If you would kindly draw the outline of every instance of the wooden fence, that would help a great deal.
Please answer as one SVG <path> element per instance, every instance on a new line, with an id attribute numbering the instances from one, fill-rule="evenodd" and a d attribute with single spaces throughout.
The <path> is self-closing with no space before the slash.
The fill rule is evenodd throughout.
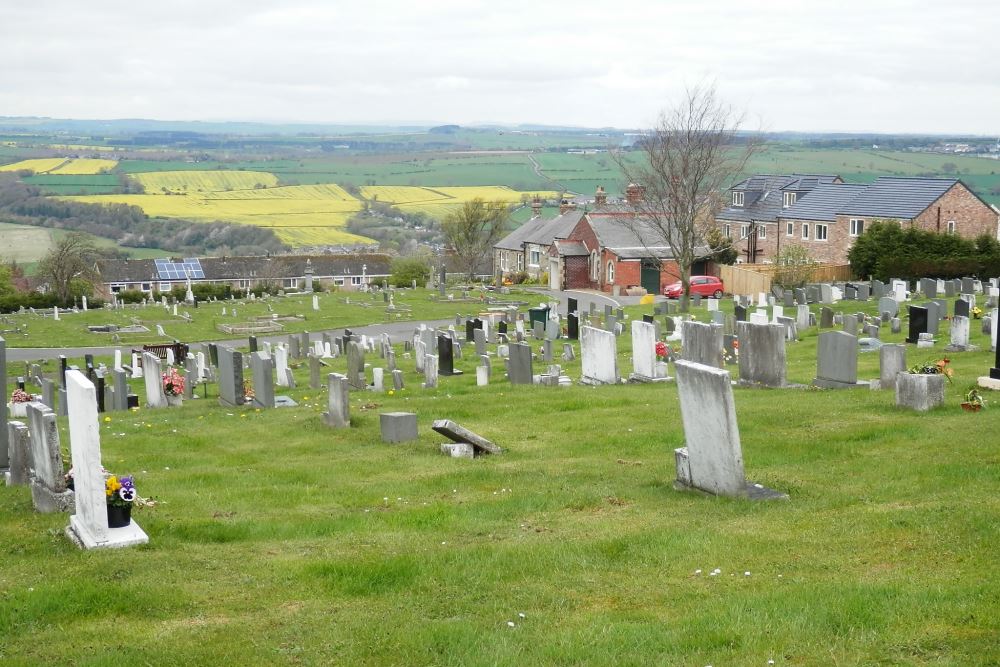
<path id="1" fill-rule="evenodd" d="M 760 292 L 769 293 L 774 275 L 783 267 L 773 264 L 742 264 L 738 265 L 720 265 L 720 276 L 725 286 L 725 291 L 732 294 L 755 295 Z M 807 282 L 830 282 L 850 280 L 852 276 L 850 265 L 818 264 L 813 267 Z"/>

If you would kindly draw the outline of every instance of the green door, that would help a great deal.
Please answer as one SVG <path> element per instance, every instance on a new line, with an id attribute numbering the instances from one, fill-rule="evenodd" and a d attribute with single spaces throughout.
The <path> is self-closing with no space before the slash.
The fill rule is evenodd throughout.
<path id="1" fill-rule="evenodd" d="M 641 285 L 649 294 L 658 295 L 660 291 L 660 269 L 658 263 L 643 261 L 641 269 Z"/>

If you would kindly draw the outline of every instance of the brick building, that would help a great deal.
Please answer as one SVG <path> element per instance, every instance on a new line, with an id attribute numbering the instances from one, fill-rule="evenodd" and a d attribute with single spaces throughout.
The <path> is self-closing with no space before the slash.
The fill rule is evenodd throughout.
<path id="1" fill-rule="evenodd" d="M 995 237 L 998 233 L 998 211 L 984 202 L 959 179 L 931 178 L 881 177 L 870 184 L 844 183 L 838 176 L 820 175 L 758 175 L 739 183 L 730 190 L 730 205 L 715 217 L 724 234 L 733 239 L 742 261 L 771 263 L 781 250 L 791 245 L 806 248 L 813 259 L 823 263 L 845 264 L 854 241 L 873 221 L 888 221 L 929 231 L 954 234 L 969 238 L 985 234 Z"/>
<path id="2" fill-rule="evenodd" d="M 533 279 L 538 280 L 550 271 L 549 250 L 555 240 L 565 238 L 584 214 L 568 204 L 562 206 L 560 215 L 550 219 L 544 219 L 537 215 L 499 241 L 493 248 L 493 271 L 495 279 L 502 280 L 516 273 L 526 272 Z"/>

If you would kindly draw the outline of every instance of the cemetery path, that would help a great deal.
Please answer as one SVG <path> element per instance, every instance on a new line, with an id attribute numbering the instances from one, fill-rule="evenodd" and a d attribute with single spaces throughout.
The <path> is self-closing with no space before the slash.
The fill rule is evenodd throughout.
<path id="1" fill-rule="evenodd" d="M 638 305 L 642 297 L 619 296 L 615 297 L 593 290 L 572 290 L 564 291 L 541 289 L 530 289 L 532 291 L 545 296 L 552 301 L 558 300 L 563 311 L 567 308 L 569 298 L 576 298 L 578 302 L 578 308 L 582 311 L 588 310 L 591 302 L 595 303 L 595 308 L 603 309 L 604 305 L 609 304 L 615 307 Z M 664 297 L 658 297 L 658 301 Z"/>
<path id="2" fill-rule="evenodd" d="M 96 356 L 112 356 L 115 349 L 121 349 L 126 357 L 131 351 L 131 345 L 99 347 L 35 348 L 26 348 L 8 347 L 6 351 L 8 362 L 18 362 L 56 359 L 61 355 L 71 358 L 78 358 L 88 354 Z M 401 343 L 412 335 L 413 329 L 422 323 L 432 327 L 445 326 L 455 323 L 453 319 L 427 321 L 421 320 L 374 324 L 354 327 L 349 327 L 353 333 L 362 334 L 371 337 L 387 333 L 393 343 Z M 219 344 L 231 346 L 247 346 L 247 338 L 236 339 L 212 341 Z M 286 341 L 290 333 L 273 336 L 258 336 L 258 340 L 274 343 Z M 324 331 L 310 333 L 310 340 L 318 340 Z M 325 330 L 325 333 L 342 333 L 344 328 Z M 205 343 L 190 342 L 192 348 Z"/>

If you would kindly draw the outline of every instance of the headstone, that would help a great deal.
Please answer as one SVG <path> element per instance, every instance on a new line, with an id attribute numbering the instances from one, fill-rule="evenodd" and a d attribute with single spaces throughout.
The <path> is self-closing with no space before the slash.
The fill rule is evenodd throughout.
<path id="1" fill-rule="evenodd" d="M 364 351 L 360 344 L 353 340 L 349 340 L 346 345 L 347 363 L 347 375 L 348 381 L 352 389 L 363 390 L 366 388 L 366 378 L 364 368 Z"/>
<path id="2" fill-rule="evenodd" d="M 939 329 L 939 322 L 944 313 L 940 306 L 935 302 L 932 301 L 925 304 L 924 306 L 927 310 L 927 327 L 926 332 L 936 336 Z"/>
<path id="3" fill-rule="evenodd" d="M 249 336 L 249 353 L 253 353 L 258 351 L 258 340 L 256 336 Z"/>
<path id="4" fill-rule="evenodd" d="M 27 407 L 27 417 L 29 424 L 32 468 L 34 472 L 31 479 L 32 501 L 37 512 L 46 513 L 66 511 L 73 506 L 73 493 L 67 490 L 65 477 L 63 473 L 63 462 L 55 413 L 43 404 L 32 401 Z"/>
<path id="5" fill-rule="evenodd" d="M 658 372 L 657 367 L 655 326 L 653 324 L 637 320 L 633 320 L 631 324 L 631 333 L 633 368 L 632 378 L 642 381 L 649 381 L 660 378 L 664 375 Z"/>
<path id="6" fill-rule="evenodd" d="M 424 388 L 430 389 L 438 387 L 438 371 L 439 359 L 438 355 L 425 354 L 424 359 Z"/>
<path id="7" fill-rule="evenodd" d="M 970 294 L 974 293 L 974 284 L 975 282 L 973 278 L 963 277 L 961 280 L 961 294 Z"/>
<path id="8" fill-rule="evenodd" d="M 840 331 L 822 332 L 818 337 L 817 358 L 817 375 L 813 382 L 816 386 L 835 389 L 855 387 L 865 383 L 858 383 L 857 375 L 858 337 L 845 332 Z"/>
<path id="9" fill-rule="evenodd" d="M 879 349 L 880 361 L 880 373 L 879 388 L 883 390 L 891 389 L 895 389 L 897 373 L 906 372 L 906 349 L 905 345 L 897 344 L 886 344 Z"/>
<path id="10" fill-rule="evenodd" d="M 244 380 L 243 357 L 242 353 L 227 347 L 221 346 L 217 348 L 218 362 L 218 369 L 219 403 L 225 407 L 234 407 L 245 404 L 244 386 Z"/>
<path id="11" fill-rule="evenodd" d="M 964 317 L 968 318 L 970 314 L 970 309 L 969 302 L 962 298 L 960 298 L 955 300 L 954 305 L 954 317 Z"/>
<path id="12" fill-rule="evenodd" d="M 392 374 L 394 391 L 400 391 L 404 388 L 403 375 L 402 370 L 392 370 Z"/>
<path id="13" fill-rule="evenodd" d="M 48 378 L 42 378 L 41 380 L 42 396 L 41 401 L 51 409 L 56 409 L 55 392 L 55 385 L 54 381 Z M 0 438 L 0 451 L 3 451 L 3 446 L 6 438 L 7 437 Z M 6 405 L 1 409 L 6 410 Z"/>
<path id="14" fill-rule="evenodd" d="M 919 333 L 928 333 L 928 312 L 927 308 L 918 306 L 909 306 L 909 322 L 908 335 L 906 339 L 907 343 L 916 344 L 919 338 Z"/>
<path id="15" fill-rule="evenodd" d="M 834 311 L 830 308 L 825 306 L 821 308 L 820 315 L 820 328 L 832 328 L 834 325 Z"/>
<path id="16" fill-rule="evenodd" d="M 951 319 L 950 328 L 950 344 L 946 349 L 949 351 L 964 351 L 969 349 L 970 345 L 970 321 L 968 317 L 962 316 L 956 316 Z"/>
<path id="17" fill-rule="evenodd" d="M 833 303 L 833 296 L 832 285 L 825 283 L 819 285 L 820 295 L 820 301 L 824 304 L 829 305 Z"/>
<path id="18" fill-rule="evenodd" d="M 684 321 L 681 325 L 682 344 L 681 357 L 684 360 L 720 368 L 724 367 L 722 335 L 723 331 L 721 326 L 693 321 Z"/>
<path id="19" fill-rule="evenodd" d="M 944 404 L 944 396 L 945 376 L 941 374 L 919 374 L 904 372 L 897 375 L 895 390 L 896 406 L 909 408 L 921 412 L 927 411 Z"/>
<path id="20" fill-rule="evenodd" d="M 7 432 L 8 448 L 0 457 L 0 463 L 4 464 L 2 468 L 5 472 L 5 478 L 7 486 L 24 486 L 30 484 L 31 458 L 31 450 L 29 429 L 22 421 L 7 421 L 5 428 Z"/>
<path id="21" fill-rule="evenodd" d="M 437 345 L 439 369 L 439 374 L 446 376 L 461 375 L 463 371 L 454 369 L 454 346 L 452 338 L 447 335 L 438 333 L 437 338 Z"/>
<path id="22" fill-rule="evenodd" d="M 164 391 L 162 380 L 161 363 L 159 358 L 148 352 L 143 352 L 142 359 L 143 374 L 147 403 L 147 407 L 152 408 L 164 408 L 168 405 Z"/>
<path id="23" fill-rule="evenodd" d="M 686 446 L 675 451 L 677 466 L 677 481 L 679 486 L 696 488 L 716 495 L 742 497 L 747 495 L 740 439 L 730 378 L 728 371 L 697 363 L 681 360 L 676 363 L 677 384 Z"/>
<path id="24" fill-rule="evenodd" d="M 843 319 L 843 331 L 856 336 L 858 333 L 858 318 L 854 315 L 844 314 Z"/>
<path id="25" fill-rule="evenodd" d="M 487 386 L 489 383 L 489 369 L 484 366 L 477 366 L 476 369 L 477 386 Z"/>
<path id="26" fill-rule="evenodd" d="M 586 384 L 618 384 L 619 376 L 617 364 L 617 342 L 614 333 L 592 327 L 586 326 L 581 329 L 580 341 L 582 364 L 582 376 L 581 381 Z"/>
<path id="27" fill-rule="evenodd" d="M 311 353 L 308 356 L 309 367 L 310 371 L 310 389 L 317 390 L 320 388 L 320 367 L 321 365 L 320 358 Z"/>
<path id="28" fill-rule="evenodd" d="M 388 443 L 394 443 L 418 440 L 417 421 L 416 413 L 403 412 L 380 413 L 380 429 L 382 441 Z"/>
<path id="29" fill-rule="evenodd" d="M 799 330 L 804 331 L 808 329 L 810 325 L 810 310 L 808 305 L 796 305 L 796 325 Z"/>
<path id="30" fill-rule="evenodd" d="M 432 424 L 432 430 L 445 436 L 454 442 L 463 443 L 470 445 L 474 448 L 476 454 L 498 454 L 502 453 L 502 449 L 491 441 L 450 420 L 435 420 Z"/>
<path id="31" fill-rule="evenodd" d="M 487 354 L 486 333 L 481 329 L 474 329 L 474 339 L 476 354 L 477 356 L 481 356 Z"/>
<path id="32" fill-rule="evenodd" d="M 532 356 L 531 348 L 528 344 L 522 343 L 516 343 L 509 346 L 508 378 L 511 384 L 533 384 Z"/>
<path id="33" fill-rule="evenodd" d="M 740 323 L 736 326 L 739 343 L 739 367 L 740 383 L 768 387 L 783 387 L 786 383 L 786 375 L 785 326 L 781 324 L 766 324 Z"/>
<path id="34" fill-rule="evenodd" d="M 283 345 L 279 344 L 274 349 L 273 359 L 275 364 L 276 384 L 281 387 L 291 387 L 292 383 L 290 380 L 290 370 L 288 364 L 288 349 Z"/>
<path id="35" fill-rule="evenodd" d="M 872 298 L 876 300 L 880 300 L 884 297 L 886 293 L 885 284 L 878 280 L 872 280 Z"/>
<path id="36" fill-rule="evenodd" d="M 251 402 L 252 407 L 259 408 L 275 408 L 275 397 L 272 359 L 263 352 L 255 352 L 250 354 L 250 366 L 251 370 L 254 396 Z"/>
<path id="37" fill-rule="evenodd" d="M 331 428 L 350 428 L 349 399 L 350 389 L 348 378 L 344 375 L 331 372 L 328 376 L 328 410 L 322 414 L 323 422 Z"/>
<path id="38" fill-rule="evenodd" d="M 148 537 L 134 519 L 126 527 L 109 529 L 108 524 L 105 485 L 101 455 L 99 428 L 94 385 L 78 371 L 68 371 L 67 376 L 67 389 L 71 459 L 74 475 L 75 510 L 66 532 L 68 536 L 83 548 L 124 547 L 148 542 Z"/>
<path id="39" fill-rule="evenodd" d="M 864 302 L 868 301 L 870 297 L 870 288 L 868 284 L 861 284 L 857 286 L 857 299 Z"/>
<path id="40" fill-rule="evenodd" d="M 6 468 L 7 464 L 9 439 L 8 430 L 6 426 L 8 419 L 7 396 L 6 397 L 7 385 L 7 366 L 6 343 L 4 338 L 0 335 L 0 390 L 3 394 L 0 398 L 0 438 L 0 470 Z M 61 361 L 65 361 L 65 357 L 60 357 Z M 45 385 L 43 381 L 43 390 Z M 49 400 L 52 400 L 50 395 Z"/>
<path id="41" fill-rule="evenodd" d="M 128 374 L 122 369 L 112 371 L 112 400 L 111 409 L 117 411 L 123 411 L 128 409 L 128 397 L 129 393 L 128 378 Z"/>

